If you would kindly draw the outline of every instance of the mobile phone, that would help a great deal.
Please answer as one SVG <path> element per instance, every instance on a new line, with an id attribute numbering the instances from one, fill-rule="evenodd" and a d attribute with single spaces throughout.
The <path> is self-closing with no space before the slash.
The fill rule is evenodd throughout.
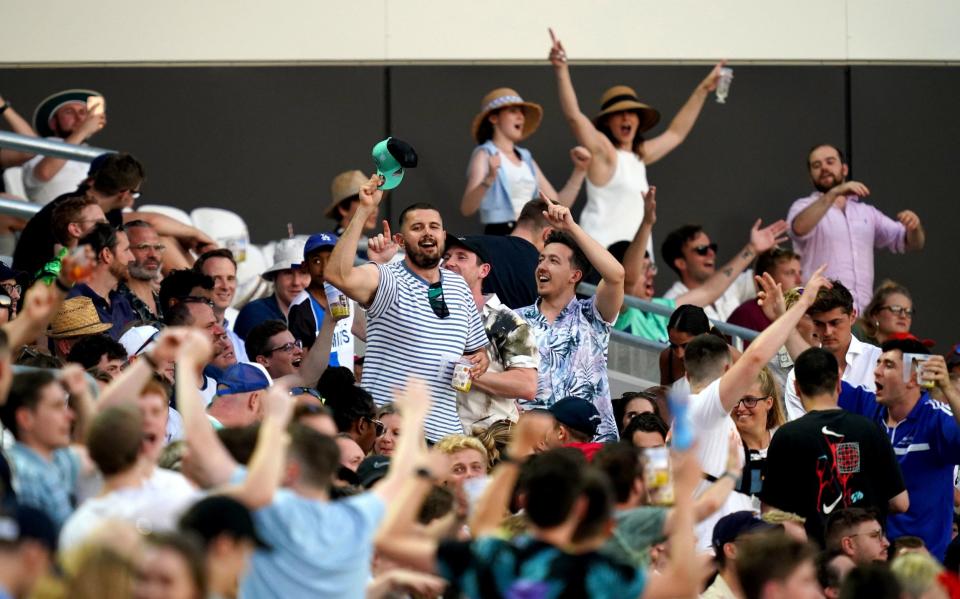
<path id="1" fill-rule="evenodd" d="M 87 97 L 87 111 L 93 114 L 100 115 L 105 113 L 105 98 L 102 96 L 96 95 Z"/>

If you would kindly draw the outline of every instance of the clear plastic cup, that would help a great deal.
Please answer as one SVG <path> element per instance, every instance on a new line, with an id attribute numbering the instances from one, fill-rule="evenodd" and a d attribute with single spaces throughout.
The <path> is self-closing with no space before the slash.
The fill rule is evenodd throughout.
<path id="1" fill-rule="evenodd" d="M 324 283 L 325 291 L 329 309 L 334 320 L 341 320 L 350 316 L 351 311 L 349 298 L 339 290 L 328 283 Z"/>
<path id="2" fill-rule="evenodd" d="M 643 477 L 648 496 L 649 504 L 661 506 L 669 506 L 674 504 L 674 491 L 669 451 L 667 447 L 644 448 L 641 458 L 643 469 Z"/>
<path id="3" fill-rule="evenodd" d="M 720 76 L 716 90 L 716 102 L 722 104 L 726 103 L 733 77 L 733 68 L 724 67 L 720 69 Z"/>

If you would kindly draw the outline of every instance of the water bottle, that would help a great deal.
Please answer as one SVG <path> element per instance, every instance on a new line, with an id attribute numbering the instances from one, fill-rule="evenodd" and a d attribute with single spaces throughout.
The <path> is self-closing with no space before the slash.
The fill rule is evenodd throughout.
<path id="1" fill-rule="evenodd" d="M 668 394 L 668 403 L 674 420 L 671 433 L 672 445 L 676 450 L 683 451 L 688 449 L 692 446 L 694 439 L 694 430 L 689 418 L 688 410 L 689 404 L 689 396 L 672 392 Z"/>
<path id="2" fill-rule="evenodd" d="M 725 104 L 729 91 L 733 76 L 733 69 L 731 68 L 724 67 L 720 69 L 720 75 L 716 91 L 716 99 L 717 103 Z"/>

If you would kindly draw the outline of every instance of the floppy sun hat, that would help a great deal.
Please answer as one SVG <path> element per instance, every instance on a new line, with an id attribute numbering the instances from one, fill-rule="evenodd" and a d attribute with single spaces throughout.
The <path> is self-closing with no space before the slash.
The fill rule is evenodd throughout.
<path id="1" fill-rule="evenodd" d="M 94 90 L 84 89 L 69 89 L 52 94 L 40 102 L 34 112 L 32 121 L 35 130 L 40 137 L 56 136 L 49 122 L 57 111 L 66 104 L 74 102 L 86 103 L 89 97 L 103 95 Z"/>
<path id="2" fill-rule="evenodd" d="M 471 131 L 474 138 L 479 143 L 478 135 L 480 127 L 484 123 L 491 112 L 507 107 L 514 106 L 522 107 L 525 117 L 521 139 L 526 139 L 538 128 L 542 119 L 543 110 L 541 106 L 535 103 L 525 101 L 516 91 L 510 88 L 498 88 L 485 95 L 481 102 L 480 112 L 474 117 L 471 127 Z"/>
<path id="3" fill-rule="evenodd" d="M 598 127 L 603 118 L 610 114 L 626 111 L 631 111 L 637 113 L 640 120 L 638 132 L 642 133 L 654 127 L 660 121 L 660 113 L 652 107 L 639 101 L 635 90 L 625 85 L 616 85 L 605 91 L 601 98 L 601 110 L 593 119 L 594 125 Z"/>
<path id="4" fill-rule="evenodd" d="M 335 220 L 339 220 L 336 210 L 340 203 L 347 199 L 358 195 L 361 187 L 368 181 L 368 176 L 364 175 L 360 170 L 353 170 L 340 173 L 333 180 L 331 186 L 331 202 L 324 211 L 324 216 Z"/>

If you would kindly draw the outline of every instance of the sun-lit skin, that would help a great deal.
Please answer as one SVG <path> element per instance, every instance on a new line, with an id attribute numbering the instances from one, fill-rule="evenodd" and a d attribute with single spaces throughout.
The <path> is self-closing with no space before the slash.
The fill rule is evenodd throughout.
<path id="1" fill-rule="evenodd" d="M 274 281 L 275 292 L 278 300 L 284 306 L 289 306 L 299 293 L 308 287 L 310 283 L 309 274 L 298 268 L 296 269 L 287 269 L 279 271 L 276 275 Z"/>
<path id="2" fill-rule="evenodd" d="M 573 251 L 568 246 L 558 243 L 550 243 L 545 246 L 538 258 L 538 264 L 535 272 L 538 295 L 546 301 L 566 293 L 570 286 L 582 279 L 583 273 L 572 265 Z"/>
<path id="3" fill-rule="evenodd" d="M 134 599 L 201 599 L 199 589 L 197 589 L 190 573 L 190 567 L 183 555 L 178 552 L 166 547 L 147 545 L 141 553 L 134 592 Z"/>
<path id="4" fill-rule="evenodd" d="M 702 284 L 716 272 L 716 253 L 712 248 L 708 248 L 706 255 L 701 256 L 694 249 L 698 247 L 706 247 L 710 245 L 711 241 L 708 235 L 701 231 L 693 238 L 685 242 L 681 250 L 682 260 L 679 266 L 682 278 L 687 278 L 697 283 Z"/>
<path id="5" fill-rule="evenodd" d="M 846 314 L 842 308 L 838 307 L 826 312 L 811 314 L 810 316 L 813 322 L 822 347 L 837 356 L 841 364 L 845 364 L 844 356 L 849 346 L 852 335 L 852 325 L 855 319 L 855 314 Z"/>
<path id="6" fill-rule="evenodd" d="M 125 361 L 118 359 L 109 359 L 107 354 L 103 354 L 95 367 L 105 372 L 115 379 L 122 371 Z"/>
<path id="7" fill-rule="evenodd" d="M 619 149 L 628 150 L 632 149 L 633 143 L 639 129 L 640 119 L 638 114 L 634 111 L 623 111 L 609 114 L 606 118 L 606 123 L 616 140 Z"/>
<path id="8" fill-rule="evenodd" d="M 773 591 L 769 596 L 781 599 L 819 599 L 823 597 L 816 575 L 816 570 L 812 560 L 807 560 L 798 566 L 786 579 L 772 583 Z"/>
<path id="9" fill-rule="evenodd" d="M 384 414 L 380 419 L 383 423 L 385 427 L 385 433 L 376 439 L 374 449 L 375 453 L 386 456 L 392 456 L 400 435 L 400 425 L 402 420 L 399 414 Z"/>
<path id="10" fill-rule="evenodd" d="M 143 422 L 145 456 L 153 463 L 157 462 L 166 444 L 166 428 L 169 415 L 167 397 L 154 393 L 148 393 L 140 396 L 138 402 Z"/>
<path id="11" fill-rule="evenodd" d="M 790 259 L 777 262 L 771 275 L 776 283 L 779 283 L 782 289 L 786 291 L 802 285 L 803 283 L 801 262 L 797 259 Z"/>
<path id="12" fill-rule="evenodd" d="M 883 343 L 892 335 L 898 333 L 909 333 L 912 323 L 912 314 L 908 314 L 903 310 L 912 310 L 913 305 L 910 299 L 899 293 L 891 293 L 885 299 L 880 309 L 875 312 L 874 316 L 877 326 L 877 341 Z M 900 314 L 895 314 L 891 308 L 901 308 Z"/>
<path id="13" fill-rule="evenodd" d="M 57 382 L 52 382 L 41 389 L 39 399 L 36 406 L 33 410 L 27 410 L 29 423 L 27 426 L 20 424 L 23 440 L 31 447 L 45 453 L 50 453 L 56 449 L 67 447 L 71 440 L 71 428 L 75 418 L 75 414 L 68 404 L 66 390 Z"/>
<path id="14" fill-rule="evenodd" d="M 87 117 L 87 107 L 85 102 L 74 101 L 64 105 L 56 111 L 52 118 L 52 129 L 56 132 L 59 137 L 65 138 L 72 134 L 76 129 Z"/>
<path id="15" fill-rule="evenodd" d="M 480 478 L 487 475 L 487 461 L 485 455 L 474 449 L 464 449 L 455 453 L 450 455 L 450 470 L 445 482 L 449 484 L 460 484 L 467 480 L 475 478 Z"/>
<path id="16" fill-rule="evenodd" d="M 408 212 L 404 217 L 400 233 L 402 244 L 408 258 L 413 265 L 422 269 L 431 269 L 436 267 L 439 263 L 444 250 L 446 235 L 440 215 L 436 210 L 416 209 Z"/>
<path id="17" fill-rule="evenodd" d="M 742 401 L 737 404 L 731 414 L 737 428 L 741 435 L 746 439 L 757 440 L 761 447 L 752 447 L 756 450 L 766 446 L 766 426 L 768 414 L 773 408 L 773 398 L 766 396 L 762 389 L 759 381 L 755 381 L 744 395 L 743 398 L 761 398 L 753 408 L 749 408 Z"/>
<path id="18" fill-rule="evenodd" d="M 812 151 L 808 158 L 809 172 L 810 179 L 819 191 L 824 192 L 844 182 L 848 173 L 848 166 L 842 163 L 838 151 L 830 146 L 819 146 Z"/>
<path id="19" fill-rule="evenodd" d="M 214 287 L 212 296 L 217 312 L 222 313 L 230 306 L 236 293 L 237 285 L 236 267 L 229 259 L 221 257 L 214 257 L 206 260 L 203 265 L 202 272 L 214 279 Z"/>
<path id="20" fill-rule="evenodd" d="M 340 465 L 354 472 L 356 472 L 359 465 L 364 458 L 364 453 L 360 446 L 350 438 L 342 437 L 337 437 L 336 442 L 340 451 Z"/>
<path id="21" fill-rule="evenodd" d="M 488 116 L 488 119 L 493 126 L 494 130 L 494 135 L 493 140 L 495 144 L 498 140 L 498 136 L 502 136 L 511 142 L 516 143 L 522 140 L 523 129 L 525 121 L 525 115 L 521 106 L 508 106 Z"/>
<path id="22" fill-rule="evenodd" d="M 295 344 L 296 340 L 289 330 L 285 330 L 270 337 L 265 348 L 272 351 L 267 356 L 258 356 L 257 360 L 265 367 L 273 378 L 279 377 L 298 372 L 303 359 L 303 349 Z"/>
<path id="23" fill-rule="evenodd" d="M 651 413 L 655 412 L 653 403 L 650 399 L 640 396 L 629 399 L 624 408 L 624 412 L 622 424 L 625 428 L 633 418 L 638 415 L 644 413 Z"/>

